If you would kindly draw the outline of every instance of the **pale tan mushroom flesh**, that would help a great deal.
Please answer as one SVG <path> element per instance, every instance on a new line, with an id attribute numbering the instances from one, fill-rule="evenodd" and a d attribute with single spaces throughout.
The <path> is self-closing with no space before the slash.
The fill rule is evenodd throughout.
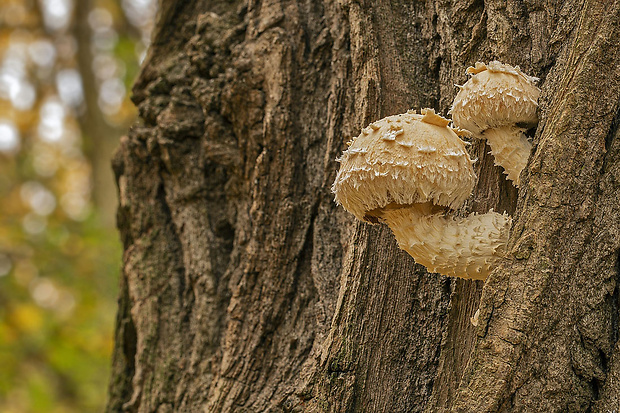
<path id="1" fill-rule="evenodd" d="M 525 75 L 519 68 L 493 61 L 486 65 L 478 61 L 475 66 L 467 69 L 467 73 L 474 75 L 460 89 L 450 110 L 455 126 L 471 131 L 478 138 L 487 139 L 496 164 L 502 166 L 509 179 L 518 187 L 520 173 L 526 165 L 531 151 L 531 145 L 524 132 L 537 124 L 538 120 L 536 113 L 540 91 L 535 85 L 536 78 Z"/>
<path id="2" fill-rule="evenodd" d="M 448 127 L 449 121 L 427 109 L 418 114 L 413 112 L 384 118 L 364 129 L 340 158 L 341 166 L 332 188 L 337 202 L 359 219 L 371 222 L 383 221 L 391 228 L 400 247 L 409 253 L 418 262 L 433 272 L 464 278 L 485 279 L 504 251 L 511 222 L 510 217 L 491 211 L 485 214 L 472 214 L 464 218 L 456 218 L 446 215 L 448 210 L 460 207 L 471 194 L 475 180 L 471 159 L 456 131 Z"/>
<path id="3" fill-rule="evenodd" d="M 423 109 L 419 115 L 411 111 L 404 114 L 387 117 L 373 123 L 363 129 L 360 135 L 351 142 L 349 147 L 338 160 L 342 164 L 332 187 L 336 202 L 355 215 L 359 220 L 374 221 L 367 213 L 392 203 L 404 205 L 431 201 L 435 204 L 456 209 L 469 197 L 475 183 L 475 175 L 471 166 L 472 162 L 466 150 L 466 145 L 448 125 L 449 121 L 430 110 Z"/>
<path id="4" fill-rule="evenodd" d="M 392 230 L 400 247 L 414 257 L 417 263 L 425 266 L 429 271 L 451 276 L 485 280 L 497 261 L 504 254 L 512 219 L 507 215 L 491 211 L 484 214 L 472 214 L 464 218 L 447 216 L 443 213 L 430 213 L 428 204 L 419 204 L 402 208 L 383 211 L 382 218 Z"/>
<path id="5" fill-rule="evenodd" d="M 503 127 L 493 128 L 488 129 L 481 134 L 481 138 L 486 139 L 491 149 L 491 153 L 494 157 L 494 164 L 502 167 L 508 179 L 510 179 L 517 188 L 520 183 L 520 175 L 522 171 L 526 166 L 531 152 L 532 146 L 525 134 L 523 129 L 512 126 L 507 126 Z"/>

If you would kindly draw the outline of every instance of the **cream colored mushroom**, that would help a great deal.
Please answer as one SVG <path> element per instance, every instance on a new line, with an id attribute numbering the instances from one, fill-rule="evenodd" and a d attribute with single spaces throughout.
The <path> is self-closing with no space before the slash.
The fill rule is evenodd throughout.
<path id="1" fill-rule="evenodd" d="M 510 217 L 491 211 L 485 214 L 472 214 L 464 219 L 446 215 L 448 210 L 460 207 L 469 196 L 475 183 L 472 161 L 465 148 L 466 143 L 460 139 L 454 129 L 448 127 L 449 120 L 437 115 L 429 108 L 418 114 L 410 111 L 405 114 L 387 117 L 370 125 L 354 140 L 339 160 L 341 166 L 332 188 L 337 202 L 359 219 L 369 222 L 383 221 L 391 228 L 400 246 L 430 271 L 464 278 L 485 279 L 495 263 L 504 251 L 511 222 Z"/>
<path id="2" fill-rule="evenodd" d="M 524 74 L 519 68 L 493 61 L 486 65 L 480 62 L 467 69 L 467 73 L 474 75 L 461 88 L 453 103 L 451 110 L 454 124 L 458 127 L 469 130 L 478 138 L 487 139 L 496 164 L 502 166 L 509 179 L 518 187 L 520 173 L 526 165 L 531 151 L 531 145 L 524 132 L 538 123 L 537 112 L 537 103 L 540 91 L 534 84 L 538 79 Z"/>

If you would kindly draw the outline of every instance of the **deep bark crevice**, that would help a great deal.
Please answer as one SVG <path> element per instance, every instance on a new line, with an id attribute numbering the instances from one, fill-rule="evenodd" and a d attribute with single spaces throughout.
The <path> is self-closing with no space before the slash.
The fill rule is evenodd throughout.
<path id="1" fill-rule="evenodd" d="M 619 130 L 620 126 L 620 102 L 616 105 L 618 108 L 614 118 L 613 119 L 608 132 L 605 138 L 605 151 L 609 151 L 614 140 Z"/>
<path id="2" fill-rule="evenodd" d="M 609 297 L 611 310 L 611 320 L 612 342 L 612 348 L 617 344 L 620 337 L 620 250 L 617 250 L 614 254 L 616 258 L 614 263 L 613 272 L 615 284 L 613 292 Z"/>

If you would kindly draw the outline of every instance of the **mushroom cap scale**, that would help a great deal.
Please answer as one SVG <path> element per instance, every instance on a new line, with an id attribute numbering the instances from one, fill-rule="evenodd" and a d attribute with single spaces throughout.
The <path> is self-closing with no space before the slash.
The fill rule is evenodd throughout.
<path id="1" fill-rule="evenodd" d="M 486 129 L 509 125 L 517 125 L 527 128 L 535 125 L 538 121 L 536 112 L 538 98 L 541 91 L 533 84 L 539 79 L 525 75 L 519 68 L 493 61 L 486 65 L 480 62 L 476 63 L 475 67 L 468 68 L 467 72 L 474 75 L 460 89 L 450 109 L 455 125 L 466 129 L 478 135 Z"/>
<path id="2" fill-rule="evenodd" d="M 332 188 L 336 201 L 360 220 L 372 221 L 367 213 L 391 204 L 405 205 L 428 202 L 451 208 L 458 208 L 469 197 L 475 182 L 471 159 L 465 148 L 466 143 L 459 138 L 452 128 L 448 127 L 449 121 L 428 109 L 418 114 L 411 111 L 407 113 L 388 117 L 375 122 L 364 129 L 340 158 L 341 166 Z"/>

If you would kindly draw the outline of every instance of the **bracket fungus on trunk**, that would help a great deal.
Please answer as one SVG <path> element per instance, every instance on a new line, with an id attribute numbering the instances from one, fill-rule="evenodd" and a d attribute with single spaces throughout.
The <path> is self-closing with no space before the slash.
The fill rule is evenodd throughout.
<path id="1" fill-rule="evenodd" d="M 527 163 L 531 150 L 531 145 L 524 132 L 538 123 L 537 113 L 538 99 L 541 91 L 533 84 L 539 80 L 525 74 L 518 68 L 492 60 L 488 65 L 477 61 L 474 67 L 469 67 L 466 72 L 473 75 L 460 89 L 450 110 L 455 126 L 471 131 L 478 138 L 487 139 L 496 164 L 502 166 L 509 179 L 513 181 L 515 186 L 519 186 L 519 175 Z"/>
<path id="2" fill-rule="evenodd" d="M 450 210 L 462 206 L 473 190 L 475 178 L 471 160 L 465 148 L 466 143 L 459 138 L 456 130 L 448 126 L 449 120 L 438 115 L 431 109 L 423 109 L 419 115 L 412 111 L 382 119 L 369 125 L 350 145 L 339 160 L 341 166 L 332 188 L 337 202 L 359 219 L 371 223 L 384 222 L 391 228 L 400 246 L 430 271 L 464 278 L 485 279 L 496 261 L 503 254 L 512 220 L 509 216 L 491 211 L 485 214 L 472 214 L 464 218 L 456 218 L 445 214 Z"/>

